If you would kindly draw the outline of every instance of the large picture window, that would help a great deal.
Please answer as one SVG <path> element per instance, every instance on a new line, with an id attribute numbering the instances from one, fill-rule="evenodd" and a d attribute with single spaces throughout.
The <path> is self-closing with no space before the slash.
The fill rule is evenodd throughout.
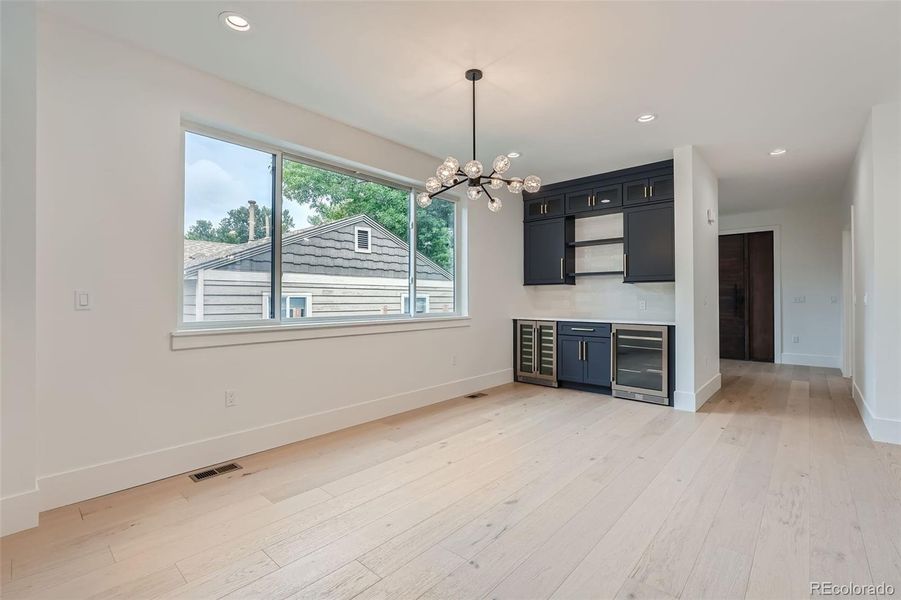
<path id="1" fill-rule="evenodd" d="M 219 325 L 246 325 L 249 320 L 292 323 L 446 315 L 456 315 L 456 233 L 457 205 L 449 199 L 436 199 L 426 210 L 415 206 L 413 188 L 271 149 L 185 132 L 185 250 L 182 321 L 188 328 L 197 323 Z M 411 307 L 409 297 L 417 298 Z M 278 306 L 271 299 L 281 298 Z"/>

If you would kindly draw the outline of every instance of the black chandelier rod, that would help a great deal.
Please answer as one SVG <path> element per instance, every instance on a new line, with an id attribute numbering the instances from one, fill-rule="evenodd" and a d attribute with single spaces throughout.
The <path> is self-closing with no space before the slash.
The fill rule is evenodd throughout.
<path id="1" fill-rule="evenodd" d="M 475 90 L 476 86 L 476 80 L 474 77 L 472 80 L 472 159 L 476 161 L 476 106 L 475 108 L 476 94 Z"/>

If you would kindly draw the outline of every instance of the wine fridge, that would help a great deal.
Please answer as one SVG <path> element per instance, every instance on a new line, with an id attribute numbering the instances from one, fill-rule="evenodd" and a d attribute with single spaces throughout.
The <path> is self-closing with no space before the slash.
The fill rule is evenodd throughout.
<path id="1" fill-rule="evenodd" d="M 556 346 L 556 325 L 553 321 L 516 320 L 515 328 L 516 380 L 526 382 L 557 387 Z"/>
<path id="2" fill-rule="evenodd" d="M 611 384 L 613 396 L 669 405 L 668 355 L 668 328 L 664 326 L 638 325 L 621 325 L 613 324 L 611 335 Z"/>

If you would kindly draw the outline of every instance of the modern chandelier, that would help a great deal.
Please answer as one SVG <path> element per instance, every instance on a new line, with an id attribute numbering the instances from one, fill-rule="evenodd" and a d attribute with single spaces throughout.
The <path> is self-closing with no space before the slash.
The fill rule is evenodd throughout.
<path id="1" fill-rule="evenodd" d="M 415 199 L 421 208 L 429 207 L 433 198 L 467 181 L 467 197 L 472 201 L 478 200 L 484 193 L 488 198 L 488 208 L 493 212 L 497 212 L 503 207 L 500 198 L 493 197 L 488 189 L 499 190 L 505 186 L 510 193 L 518 194 L 524 190 L 533 193 L 540 189 L 541 179 L 532 174 L 522 179 L 515 177 L 507 179 L 503 177 L 512 164 L 508 155 L 498 155 L 492 163 L 493 170 L 485 176 L 483 165 L 476 158 L 475 83 L 484 75 L 480 69 L 470 69 L 465 72 L 466 79 L 472 82 L 472 159 L 461 166 L 457 158 L 449 157 L 436 169 L 436 175 L 425 180 L 426 192 L 420 192 Z"/>

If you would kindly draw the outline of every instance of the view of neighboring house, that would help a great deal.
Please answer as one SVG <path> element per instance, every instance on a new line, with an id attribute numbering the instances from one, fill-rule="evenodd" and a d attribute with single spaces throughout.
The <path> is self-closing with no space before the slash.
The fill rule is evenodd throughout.
<path id="1" fill-rule="evenodd" d="M 285 233 L 282 240 L 282 318 L 337 317 L 403 314 L 409 311 L 409 265 L 408 244 L 366 215 L 359 215 L 321 225 Z M 240 244 L 233 244 L 185 239 L 183 317 L 184 322 L 205 321 L 227 321 L 268 318 L 271 292 L 271 237 Z M 417 251 L 416 256 L 416 313 L 450 313 L 454 311 L 454 275 Z"/>

